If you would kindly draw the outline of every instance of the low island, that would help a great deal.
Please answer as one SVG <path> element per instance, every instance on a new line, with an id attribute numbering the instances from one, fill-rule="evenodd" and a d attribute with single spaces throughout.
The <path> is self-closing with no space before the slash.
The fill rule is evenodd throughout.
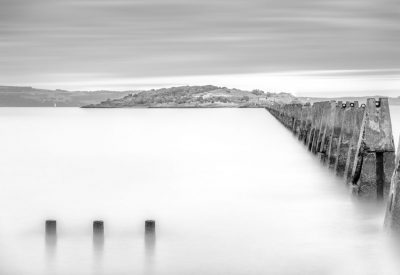
<path id="1" fill-rule="evenodd" d="M 224 87 L 219 87 L 210 85 L 204 86 L 184 86 L 168 88 L 156 89 L 129 94 L 119 99 L 109 99 L 100 103 L 83 106 L 85 108 L 226 108 L 263 108 L 269 105 L 273 102 L 288 103 L 298 102 L 297 98 L 288 93 L 273 93 L 265 92 L 260 90 L 246 91 L 238 89 L 231 89 Z"/>

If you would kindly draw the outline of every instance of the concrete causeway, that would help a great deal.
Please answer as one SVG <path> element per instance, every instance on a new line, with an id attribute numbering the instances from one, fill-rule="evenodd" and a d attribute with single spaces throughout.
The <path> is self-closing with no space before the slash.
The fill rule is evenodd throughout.
<path id="1" fill-rule="evenodd" d="M 388 99 L 384 98 L 368 98 L 366 104 L 359 106 L 359 102 L 337 102 L 333 101 L 317 102 L 313 104 L 273 104 L 266 109 L 297 136 L 299 140 L 305 144 L 309 151 L 318 156 L 322 163 L 334 171 L 336 175 L 342 178 L 351 189 L 352 193 L 356 196 L 373 200 L 387 200 L 387 207 L 385 225 L 389 228 L 400 231 L 400 176 L 399 149 L 396 157 Z"/>

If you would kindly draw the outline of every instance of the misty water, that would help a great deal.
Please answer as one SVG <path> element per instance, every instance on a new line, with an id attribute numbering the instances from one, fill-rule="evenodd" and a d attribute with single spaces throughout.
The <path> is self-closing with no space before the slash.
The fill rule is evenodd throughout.
<path id="1" fill-rule="evenodd" d="M 56 108 L 1 108 L 0 113 L 0 172 L 0 274 L 14 275 L 59 274 L 308 274 L 400 274 L 400 265 L 395 247 L 383 229 L 384 205 L 362 202 L 351 197 L 344 184 L 318 162 L 294 136 L 264 109 L 102 109 Z M 44 223 L 45 219 L 57 219 L 58 238 L 56 244 L 45 244 Z M 92 238 L 92 220 L 104 219 L 105 238 L 103 246 L 94 245 Z M 144 223 L 146 219 L 156 219 L 156 243 L 146 243 L 144 237 Z M 400 131 L 400 108 L 391 107 L 396 142 Z"/>

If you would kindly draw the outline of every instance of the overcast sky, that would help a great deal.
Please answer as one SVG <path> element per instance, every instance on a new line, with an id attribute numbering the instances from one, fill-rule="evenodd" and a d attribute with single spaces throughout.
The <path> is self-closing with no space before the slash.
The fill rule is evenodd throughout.
<path id="1" fill-rule="evenodd" d="M 400 89 L 400 1 L 396 0 L 0 0 L 0 85 L 24 85 L 47 88 L 86 89 L 130 89 L 192 84 L 211 84 L 250 89 L 257 88 L 274 91 L 285 91 L 303 95 L 326 94 L 367 93 L 395 95 Z"/>

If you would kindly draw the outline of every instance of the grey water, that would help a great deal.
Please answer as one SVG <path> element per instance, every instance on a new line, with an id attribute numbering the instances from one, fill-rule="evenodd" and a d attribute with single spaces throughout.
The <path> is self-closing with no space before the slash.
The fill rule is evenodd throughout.
<path id="1" fill-rule="evenodd" d="M 399 274 L 400 268 L 396 248 L 383 229 L 384 205 L 362 202 L 351 197 L 345 185 L 323 166 L 279 122 L 263 109 L 92 109 L 67 108 L 0 108 L 0 274 L 15 275 L 66 274 L 277 274 Z M 57 219 L 57 241 L 49 243 L 45 241 L 44 224 L 45 219 Z M 94 220 L 104 220 L 104 240 L 100 245 L 93 242 L 91 225 Z M 156 238 L 149 241 L 144 238 L 144 222 L 147 218 L 156 220 Z M 400 107 L 391 107 L 396 143 L 400 132 Z"/>

